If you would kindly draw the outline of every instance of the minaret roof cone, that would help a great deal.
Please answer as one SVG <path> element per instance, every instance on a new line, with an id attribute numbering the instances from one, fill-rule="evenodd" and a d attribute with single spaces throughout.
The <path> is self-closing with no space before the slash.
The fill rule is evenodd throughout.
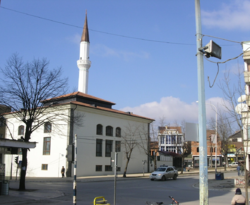
<path id="1" fill-rule="evenodd" d="M 82 35 L 81 39 L 81 43 L 82 41 L 89 42 L 89 33 L 88 28 L 87 17 L 87 13 L 86 11 L 85 21 Z"/>

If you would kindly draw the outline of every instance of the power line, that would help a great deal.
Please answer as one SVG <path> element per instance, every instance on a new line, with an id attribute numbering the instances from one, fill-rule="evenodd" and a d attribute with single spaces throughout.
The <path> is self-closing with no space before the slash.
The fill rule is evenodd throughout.
<path id="1" fill-rule="evenodd" d="M 243 42 L 241 42 L 230 40 L 223 38 L 213 36 L 204 34 L 200 34 L 203 36 L 205 36 L 215 38 L 222 40 L 231 42 L 240 44 Z"/>
<path id="2" fill-rule="evenodd" d="M 135 37 L 119 34 L 110 33 L 110 32 L 101 31 L 93 29 L 89 29 L 89 30 L 94 32 L 101 33 L 109 35 L 117 36 L 119 37 L 132 39 L 144 41 L 159 43 L 170 44 L 181 45 L 194 46 L 197 44 L 175 42 L 165 41 L 155 40 L 143 38 Z M 19 11 L 12 9 L 6 7 L 0 6 L 0 8 L 11 11 L 17 13 L 29 16 L 36 18 L 37 18 L 48 21 L 55 23 L 61 24 L 67 26 L 83 29 L 83 27 L 74 25 L 72 24 L 65 23 L 60 21 L 58 21 L 51 19 L 35 15 Z"/>

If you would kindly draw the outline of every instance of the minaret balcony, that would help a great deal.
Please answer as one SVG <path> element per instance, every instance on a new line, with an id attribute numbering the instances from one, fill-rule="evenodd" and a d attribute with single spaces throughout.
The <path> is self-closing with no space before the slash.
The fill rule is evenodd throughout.
<path id="1" fill-rule="evenodd" d="M 244 79 L 246 84 L 250 84 L 250 72 L 249 71 L 245 71 L 244 74 Z"/>
<path id="2" fill-rule="evenodd" d="M 78 60 L 77 63 L 77 65 L 89 65 L 90 66 L 91 65 L 91 61 L 87 60 Z"/>

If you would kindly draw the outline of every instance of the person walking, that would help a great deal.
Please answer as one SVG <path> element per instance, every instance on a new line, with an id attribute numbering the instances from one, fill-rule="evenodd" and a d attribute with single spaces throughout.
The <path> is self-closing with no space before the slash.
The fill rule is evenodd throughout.
<path id="1" fill-rule="evenodd" d="M 240 175 L 241 168 L 239 164 L 238 164 L 237 168 L 238 174 L 239 177 Z"/>
<path id="2" fill-rule="evenodd" d="M 244 196 L 242 195 L 241 190 L 240 188 L 237 188 L 235 192 L 235 194 L 233 198 L 232 199 L 231 204 L 234 205 L 244 205 L 246 204 L 246 200 Z"/>
<path id="3" fill-rule="evenodd" d="M 62 166 L 61 173 L 62 175 L 62 179 L 64 176 L 65 170 L 64 166 Z"/>
<path id="4" fill-rule="evenodd" d="M 240 166 L 240 170 L 242 177 L 244 174 L 244 167 L 242 163 Z"/>

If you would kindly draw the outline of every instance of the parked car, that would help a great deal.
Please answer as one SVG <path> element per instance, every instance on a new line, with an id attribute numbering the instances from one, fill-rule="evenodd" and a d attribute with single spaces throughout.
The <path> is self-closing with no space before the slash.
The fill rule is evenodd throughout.
<path id="1" fill-rule="evenodd" d="M 161 180 L 165 181 L 167 178 L 171 178 L 175 180 L 176 180 L 178 175 L 178 171 L 172 166 L 168 166 L 166 167 L 161 167 L 157 168 L 157 170 L 151 173 L 149 178 L 151 179 L 149 180 Z"/>
<path id="2" fill-rule="evenodd" d="M 230 167 L 237 167 L 238 166 L 238 162 L 233 162 L 228 165 Z"/>

